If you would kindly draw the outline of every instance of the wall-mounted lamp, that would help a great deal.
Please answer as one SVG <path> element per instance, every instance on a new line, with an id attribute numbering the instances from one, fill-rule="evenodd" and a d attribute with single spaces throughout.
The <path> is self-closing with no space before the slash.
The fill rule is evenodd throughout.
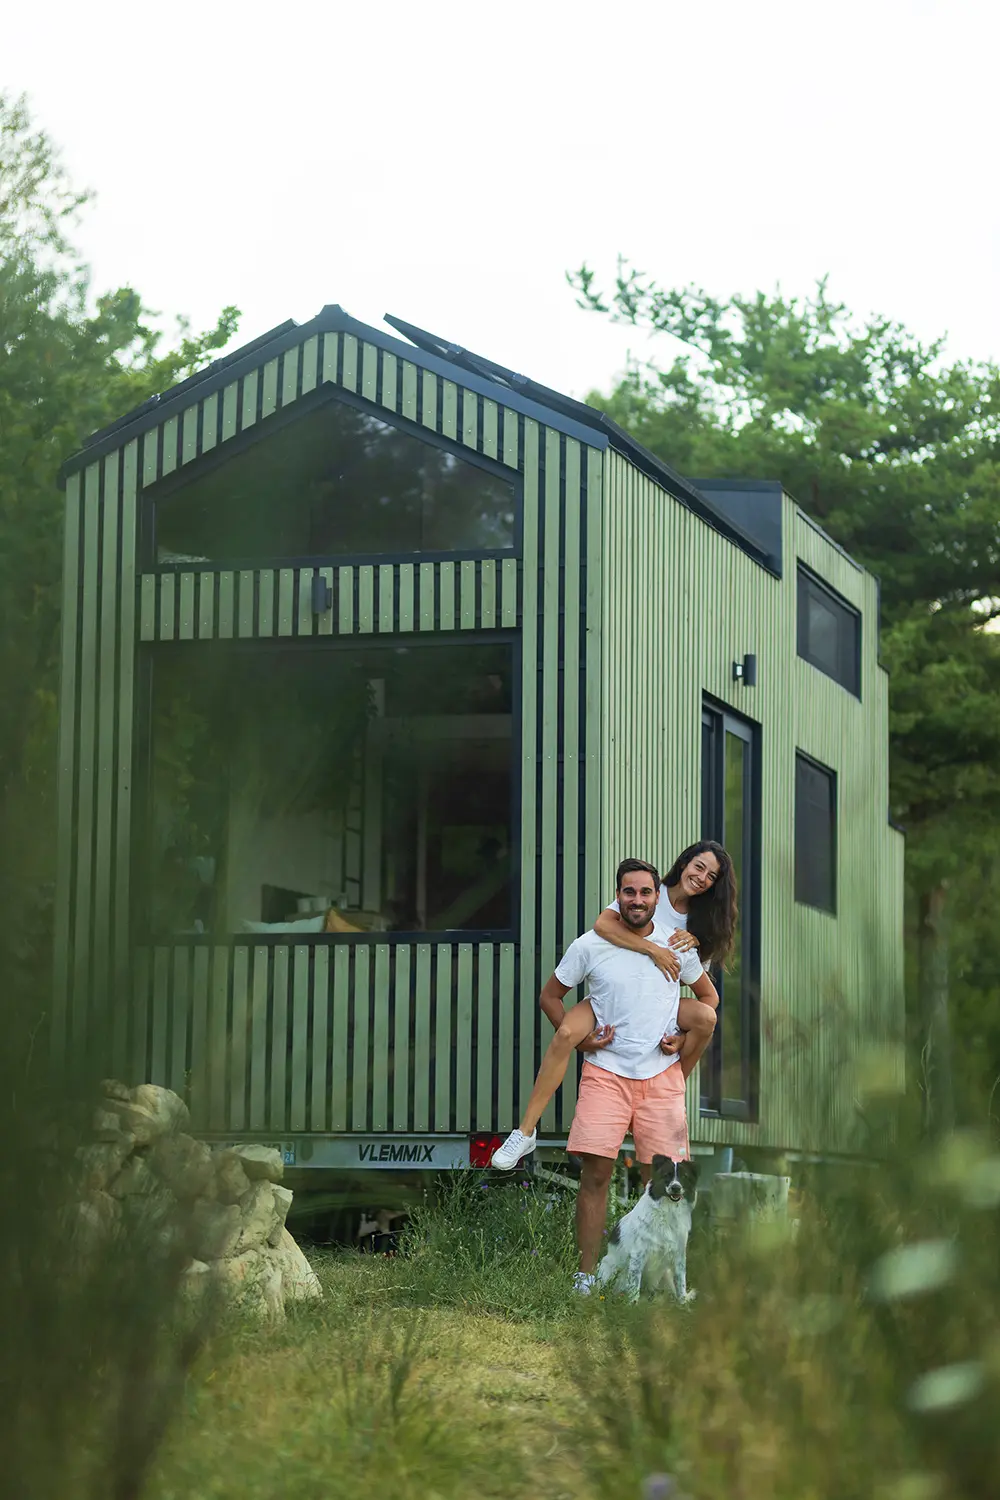
<path id="1" fill-rule="evenodd" d="M 322 614 L 332 609 L 333 597 L 332 585 L 319 573 L 313 575 L 312 584 L 312 609 L 314 614 Z"/>
<path id="2" fill-rule="evenodd" d="M 746 686 L 751 687 L 756 686 L 757 676 L 757 659 L 755 654 L 746 654 L 742 660 L 733 662 L 732 669 L 732 674 L 734 682 L 741 682 Z"/>

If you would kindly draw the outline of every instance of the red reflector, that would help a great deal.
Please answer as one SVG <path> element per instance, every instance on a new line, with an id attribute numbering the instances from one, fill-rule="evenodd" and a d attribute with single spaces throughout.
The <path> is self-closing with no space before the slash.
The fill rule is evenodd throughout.
<path id="1" fill-rule="evenodd" d="M 474 1135 L 470 1139 L 470 1166 L 476 1168 L 484 1168 L 490 1165 L 492 1156 L 495 1151 L 502 1143 L 503 1137 L 496 1135 L 484 1135 Z"/>

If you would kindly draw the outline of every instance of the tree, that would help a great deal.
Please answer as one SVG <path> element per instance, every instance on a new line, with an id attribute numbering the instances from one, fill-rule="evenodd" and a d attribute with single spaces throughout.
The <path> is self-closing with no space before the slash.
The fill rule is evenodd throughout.
<path id="1" fill-rule="evenodd" d="M 892 809 L 908 833 L 907 868 L 919 965 L 920 1018 L 925 1057 L 934 1082 L 933 1113 L 946 1125 L 952 1114 L 948 1035 L 948 924 L 975 914 L 950 909 L 949 886 L 957 880 L 969 903 L 969 859 L 997 864 L 1000 842 L 985 830 L 1000 812 L 1000 641 L 986 626 L 1000 615 L 1000 372 L 993 364 L 946 363 L 943 339 L 925 346 L 887 318 L 856 322 L 821 281 L 809 299 L 758 295 L 721 301 L 697 289 L 662 290 L 651 278 L 620 261 L 613 294 L 604 296 L 586 264 L 568 277 L 582 307 L 674 339 L 678 350 L 670 364 L 634 364 L 611 396 L 589 398 L 655 452 L 686 473 L 715 477 L 776 476 L 849 552 L 881 578 L 882 657 L 890 669 Z"/>
<path id="2" fill-rule="evenodd" d="M 136 291 L 126 287 L 93 299 L 88 272 L 68 237 L 88 197 L 71 185 L 45 132 L 34 129 L 24 102 L 0 93 L 0 685 L 0 846 L 17 850 L 18 871 L 6 870 L 6 934 L 23 929 L 11 921 L 12 909 L 50 872 L 52 795 L 63 500 L 56 481 L 60 465 L 93 430 L 200 367 L 231 338 L 239 320 L 236 308 L 224 308 L 214 328 L 197 335 L 178 319 L 178 337 L 169 349 Z"/>

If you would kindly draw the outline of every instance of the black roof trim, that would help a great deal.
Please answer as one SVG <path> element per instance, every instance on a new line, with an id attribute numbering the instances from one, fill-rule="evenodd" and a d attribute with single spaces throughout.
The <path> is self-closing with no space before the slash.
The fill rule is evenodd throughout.
<path id="1" fill-rule="evenodd" d="M 446 379 L 455 379 L 458 366 L 468 387 L 489 398 L 496 398 L 498 385 L 504 389 L 503 404 L 599 449 L 611 446 L 771 572 L 767 550 L 684 477 L 644 447 L 602 412 L 388 314 L 384 320 L 411 342 L 405 343 L 351 317 L 339 304 L 328 304 L 311 320 L 301 325 L 289 320 L 219 359 L 159 396 L 155 396 L 86 439 L 81 449 L 66 460 L 58 476 L 61 484 L 71 474 L 166 419 L 173 410 L 187 404 L 184 398 L 197 388 L 200 398 L 257 367 L 265 350 L 272 357 L 320 332 L 346 332 L 406 359 L 414 346 L 423 351 L 423 365 Z"/>

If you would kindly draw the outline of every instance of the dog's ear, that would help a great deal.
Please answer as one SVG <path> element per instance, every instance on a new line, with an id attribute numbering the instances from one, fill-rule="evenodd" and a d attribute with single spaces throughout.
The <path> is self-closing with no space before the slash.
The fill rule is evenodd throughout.
<path id="1" fill-rule="evenodd" d="M 655 1153 L 652 1157 L 652 1167 L 654 1172 L 662 1168 L 664 1163 L 668 1166 L 672 1165 L 671 1159 L 664 1155 Z"/>
<path id="2" fill-rule="evenodd" d="M 680 1163 L 678 1169 L 678 1175 L 686 1192 L 692 1190 L 696 1185 L 699 1174 L 699 1167 L 695 1161 L 689 1159 Z"/>
<path id="3" fill-rule="evenodd" d="M 672 1175 L 673 1165 L 672 1159 L 662 1154 L 652 1156 L 652 1168 L 649 1186 L 650 1197 L 654 1200 L 659 1200 L 665 1195 L 667 1178 Z"/>

